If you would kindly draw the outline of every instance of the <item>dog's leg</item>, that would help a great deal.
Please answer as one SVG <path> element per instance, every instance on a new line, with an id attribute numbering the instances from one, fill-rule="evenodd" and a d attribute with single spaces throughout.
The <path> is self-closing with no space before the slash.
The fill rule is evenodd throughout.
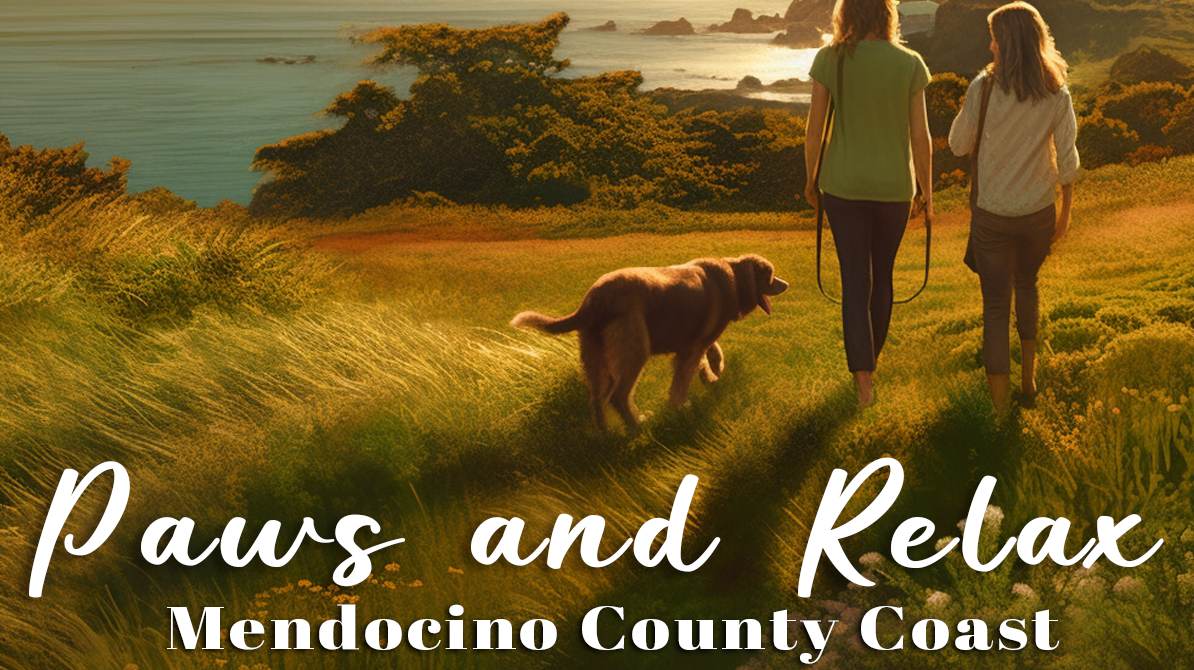
<path id="1" fill-rule="evenodd" d="M 705 352 L 698 350 L 694 352 L 683 352 L 677 353 L 673 361 L 674 373 L 670 391 L 670 401 L 672 406 L 677 408 L 681 407 L 686 403 L 689 386 L 701 362 Z"/>
<path id="2" fill-rule="evenodd" d="M 580 356 L 590 390 L 590 407 L 592 418 L 595 428 L 599 431 L 605 431 L 607 427 L 605 416 L 605 403 L 613 389 L 604 353 L 604 348 L 600 334 L 582 331 L 579 335 Z"/>
<path id="3" fill-rule="evenodd" d="M 722 351 L 718 343 L 714 342 L 706 351 L 704 356 L 701 361 L 700 370 L 703 380 L 708 383 L 712 383 L 718 380 L 724 369 L 724 360 Z"/>
<path id="4" fill-rule="evenodd" d="M 603 335 L 606 345 L 606 357 L 609 370 L 613 378 L 613 390 L 609 401 L 619 413 L 630 432 L 637 432 L 639 423 L 645 419 L 634 405 L 633 396 L 636 385 L 650 355 L 649 331 L 640 314 L 614 322 L 605 328 Z"/>

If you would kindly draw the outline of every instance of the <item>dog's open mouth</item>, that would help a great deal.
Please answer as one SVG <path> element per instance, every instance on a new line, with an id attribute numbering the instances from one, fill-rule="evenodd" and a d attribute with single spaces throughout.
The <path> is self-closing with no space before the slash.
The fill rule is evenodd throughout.
<path id="1" fill-rule="evenodd" d="M 767 315 L 771 315 L 771 307 L 770 296 L 778 295 L 784 292 L 788 287 L 788 283 L 780 278 L 774 277 L 766 289 L 759 294 L 759 305 Z"/>

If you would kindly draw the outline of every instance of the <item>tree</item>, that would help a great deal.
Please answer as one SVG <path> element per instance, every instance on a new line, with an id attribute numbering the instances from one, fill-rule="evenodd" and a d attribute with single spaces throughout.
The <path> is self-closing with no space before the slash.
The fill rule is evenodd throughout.
<path id="1" fill-rule="evenodd" d="M 569 64 L 552 56 L 568 16 L 556 13 L 540 23 L 463 31 L 440 24 L 379 29 L 361 39 L 384 46 L 374 62 L 414 67 L 420 72 L 406 100 L 375 82 L 361 82 L 354 90 L 338 97 L 324 112 L 345 120 L 342 128 L 293 138 L 257 150 L 253 167 L 270 172 L 273 178 L 258 188 L 251 207 L 258 213 L 317 216 L 353 213 L 422 192 L 435 192 L 456 202 L 522 206 L 578 203 L 601 191 L 603 201 L 631 204 L 651 199 L 673 206 L 698 206 L 730 198 L 740 189 L 743 167 L 720 152 L 733 143 L 717 132 L 717 119 L 704 126 L 672 113 L 639 91 L 641 74 L 629 71 L 573 79 L 558 76 Z"/>

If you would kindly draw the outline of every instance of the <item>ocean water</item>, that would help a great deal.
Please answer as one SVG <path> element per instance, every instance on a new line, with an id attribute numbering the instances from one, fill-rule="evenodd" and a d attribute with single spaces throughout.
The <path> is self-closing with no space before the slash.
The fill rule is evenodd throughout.
<path id="1" fill-rule="evenodd" d="M 571 60 L 570 77 L 612 70 L 642 70 L 646 87 L 733 88 L 741 77 L 752 74 L 765 82 L 791 77 L 806 78 L 813 52 L 772 47 L 769 35 L 700 34 L 688 37 L 655 37 L 631 34 L 657 21 L 685 17 L 698 28 L 728 20 L 736 5 L 732 0 L 653 0 L 650 4 L 628 0 L 521 0 L 507 2 L 400 0 L 3 0 L 0 4 L 0 130 L 14 145 L 69 146 L 85 140 L 91 166 L 102 166 L 114 155 L 132 160 L 130 191 L 164 186 L 207 207 L 225 198 L 245 204 L 262 175 L 248 169 L 257 147 L 335 124 L 317 113 L 361 79 L 374 79 L 405 94 L 414 76 L 411 70 L 365 66 L 376 47 L 352 44 L 346 36 L 356 29 L 435 21 L 468 28 L 541 19 L 554 11 L 566 11 L 573 19 L 556 54 Z M 751 8 L 768 13 L 784 12 L 787 1 L 764 0 Z M 583 31 L 608 19 L 619 23 L 617 33 Z M 314 55 L 314 62 L 288 65 L 259 62 L 266 58 L 300 59 Z"/>

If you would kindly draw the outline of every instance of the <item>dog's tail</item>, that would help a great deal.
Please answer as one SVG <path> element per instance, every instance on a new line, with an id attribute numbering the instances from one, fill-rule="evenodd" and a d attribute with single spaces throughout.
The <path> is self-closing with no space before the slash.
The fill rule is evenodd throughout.
<path id="1" fill-rule="evenodd" d="M 561 334 L 577 330 L 584 326 L 587 320 L 582 309 L 578 310 L 569 316 L 556 318 L 531 311 L 520 312 L 511 320 L 510 325 L 517 328 L 527 328 L 550 334 Z"/>

